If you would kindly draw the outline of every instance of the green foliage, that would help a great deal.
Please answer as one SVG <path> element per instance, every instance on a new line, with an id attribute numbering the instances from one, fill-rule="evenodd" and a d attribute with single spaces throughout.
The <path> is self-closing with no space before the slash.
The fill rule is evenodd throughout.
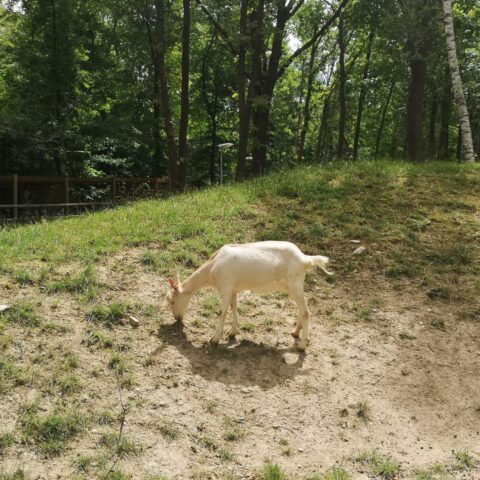
<path id="1" fill-rule="evenodd" d="M 34 313 L 35 305 L 31 303 L 27 302 L 16 302 L 6 310 L 0 313 L 0 320 L 4 319 L 12 324 L 32 328 L 37 326 L 40 324 L 40 320 L 36 313 Z"/>
<path id="2" fill-rule="evenodd" d="M 88 320 L 98 323 L 100 323 L 109 328 L 111 328 L 116 325 L 120 324 L 122 320 L 126 314 L 126 309 L 124 304 L 116 302 L 111 304 L 107 306 L 99 305 L 93 308 L 86 316 Z"/>
<path id="3" fill-rule="evenodd" d="M 68 441 L 84 430 L 85 426 L 85 420 L 83 416 L 76 412 L 70 411 L 57 411 L 49 415 L 43 417 L 38 415 L 36 407 L 33 406 L 20 413 L 20 422 L 23 441 L 35 444 L 41 452 L 53 456 L 61 454 L 66 448 Z"/>
<path id="4" fill-rule="evenodd" d="M 288 480 L 287 476 L 281 469 L 278 465 L 270 462 L 268 462 L 264 467 L 257 480 Z"/>
<path id="5" fill-rule="evenodd" d="M 65 279 L 54 282 L 48 285 L 47 289 L 50 293 L 65 292 L 80 294 L 81 293 L 93 293 L 96 286 L 95 274 L 92 265 L 89 264 L 80 274 L 72 276 L 67 276 Z"/>

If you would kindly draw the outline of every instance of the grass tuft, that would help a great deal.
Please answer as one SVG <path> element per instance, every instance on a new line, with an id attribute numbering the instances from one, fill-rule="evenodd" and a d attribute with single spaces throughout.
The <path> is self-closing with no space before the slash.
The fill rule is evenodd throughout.
<path id="1" fill-rule="evenodd" d="M 278 465 L 270 462 L 268 462 L 264 467 L 262 472 L 260 473 L 259 480 L 288 480 L 287 476 L 281 469 Z"/>
<path id="2" fill-rule="evenodd" d="M 0 313 L 0 319 L 6 319 L 6 321 L 12 324 L 30 328 L 37 327 L 40 323 L 40 319 L 34 311 L 34 304 L 27 302 L 16 302 L 6 310 Z"/>
<path id="3" fill-rule="evenodd" d="M 116 302 L 107 306 L 99 305 L 93 308 L 86 316 L 88 320 L 96 323 L 100 323 L 109 328 L 112 328 L 113 326 L 121 324 L 126 314 L 126 309 L 124 304 Z"/>

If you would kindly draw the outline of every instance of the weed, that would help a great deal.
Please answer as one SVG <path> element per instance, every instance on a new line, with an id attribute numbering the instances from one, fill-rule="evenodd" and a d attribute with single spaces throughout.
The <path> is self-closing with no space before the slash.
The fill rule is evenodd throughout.
<path id="1" fill-rule="evenodd" d="M 215 411 L 217 407 L 217 402 L 214 400 L 208 400 L 206 404 L 205 408 L 207 412 L 213 414 Z"/>
<path id="2" fill-rule="evenodd" d="M 472 469 L 475 465 L 475 463 L 472 457 L 468 452 L 464 451 L 455 451 L 454 454 L 454 458 L 457 464 L 457 468 L 461 470 L 468 470 Z"/>
<path id="3" fill-rule="evenodd" d="M 34 313 L 34 306 L 32 303 L 24 302 L 17 302 L 5 311 L 0 313 L 0 319 L 5 318 L 9 323 L 26 327 L 30 327 L 30 328 L 38 326 L 40 324 L 40 320 L 38 316 Z"/>
<path id="4" fill-rule="evenodd" d="M 103 434 L 99 442 L 111 450 L 115 451 L 119 457 L 124 458 L 134 455 L 138 455 L 142 452 L 143 448 L 142 446 L 137 444 L 132 440 L 124 436 L 120 437 L 119 433 L 112 433 L 108 434 Z"/>
<path id="5" fill-rule="evenodd" d="M 87 330 L 85 338 L 81 341 L 88 346 L 98 346 L 107 349 L 112 348 L 114 343 L 113 339 L 103 332 L 99 330 L 95 331 Z"/>
<path id="6" fill-rule="evenodd" d="M 20 285 L 23 286 L 33 285 L 34 281 L 31 275 L 28 271 L 24 270 L 18 270 L 13 273 L 13 280 Z"/>
<path id="7" fill-rule="evenodd" d="M 95 277 L 95 273 L 93 267 L 89 263 L 81 273 L 76 276 L 66 276 L 64 279 L 50 283 L 47 287 L 47 291 L 50 293 L 54 293 L 65 292 L 79 294 L 90 294 L 94 295 L 98 286 Z"/>
<path id="8" fill-rule="evenodd" d="M 127 365 L 125 357 L 122 354 L 118 353 L 113 353 L 108 363 L 109 368 L 115 370 L 120 374 L 124 374 L 127 370 Z"/>
<path id="9" fill-rule="evenodd" d="M 383 457 L 375 452 L 366 452 L 357 456 L 356 460 L 361 463 L 368 466 L 373 474 L 381 477 L 387 480 L 391 480 L 395 478 L 399 471 L 399 465 L 395 462 L 394 462 L 389 458 Z"/>
<path id="10" fill-rule="evenodd" d="M 350 480 L 351 477 L 349 473 L 345 470 L 341 468 L 334 468 L 330 470 L 324 475 L 324 476 L 322 480 Z"/>
<path id="11" fill-rule="evenodd" d="M 12 473 L 13 474 L 0 473 L 0 480 L 26 480 L 27 478 L 25 475 L 24 471 L 20 469 L 19 469 Z"/>
<path id="12" fill-rule="evenodd" d="M 228 462 L 232 461 L 233 457 L 230 451 L 226 449 L 222 448 L 220 450 L 219 448 L 218 455 L 219 459 L 223 462 Z"/>
<path id="13" fill-rule="evenodd" d="M 105 410 L 99 414 L 97 418 L 97 423 L 101 425 L 110 425 L 112 424 L 117 420 L 112 412 L 108 410 Z"/>
<path id="14" fill-rule="evenodd" d="M 255 326 L 254 324 L 249 322 L 245 322 L 245 323 L 240 324 L 240 330 L 247 332 L 251 332 L 254 331 Z"/>
<path id="15" fill-rule="evenodd" d="M 69 440 L 85 429 L 85 420 L 83 416 L 75 412 L 68 411 L 64 412 L 57 411 L 47 416 L 43 417 L 37 415 L 35 405 L 21 414 L 20 419 L 23 440 L 30 443 L 34 443 L 42 452 L 48 455 L 58 455 L 64 451 Z"/>
<path id="16" fill-rule="evenodd" d="M 14 440 L 14 439 L 13 435 L 9 433 L 5 433 L 5 434 L 0 435 L 0 456 L 2 456 L 9 447 L 13 444 Z"/>
<path id="17" fill-rule="evenodd" d="M 288 480 L 287 475 L 281 470 L 279 466 L 273 463 L 269 462 L 264 466 L 262 473 L 260 473 L 259 480 Z"/>
<path id="18" fill-rule="evenodd" d="M 170 422 L 163 423 L 165 424 L 160 425 L 159 430 L 162 435 L 166 438 L 170 440 L 174 440 L 178 437 L 179 433 L 178 427 L 174 424 Z"/>
<path id="19" fill-rule="evenodd" d="M 212 438 L 208 436 L 203 436 L 205 437 L 200 437 L 199 440 L 200 445 L 209 450 L 215 451 L 218 448 L 216 443 L 213 438 Z"/>
<path id="20" fill-rule="evenodd" d="M 120 303 L 113 303 L 107 306 L 99 305 L 92 309 L 86 316 L 87 320 L 102 324 L 109 328 L 122 323 L 122 319 L 126 316 L 126 310 L 124 304 Z"/>
<path id="21" fill-rule="evenodd" d="M 355 405 L 355 413 L 357 417 L 365 421 L 369 421 L 370 419 L 370 408 L 367 402 L 365 401 L 363 402 L 359 402 L 359 403 Z"/>
<path id="22" fill-rule="evenodd" d="M 26 383 L 27 379 L 23 370 L 15 364 L 9 360 L 0 356 L 0 393 L 7 391 L 8 387 L 22 385 Z"/>

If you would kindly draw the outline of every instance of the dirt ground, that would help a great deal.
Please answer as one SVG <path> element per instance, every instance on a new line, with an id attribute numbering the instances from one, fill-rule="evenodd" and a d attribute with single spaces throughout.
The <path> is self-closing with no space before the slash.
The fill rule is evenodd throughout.
<path id="1" fill-rule="evenodd" d="M 376 451 L 400 464 L 400 478 L 415 478 L 415 471 L 439 463 L 451 465 L 454 451 L 466 451 L 474 458 L 480 458 L 480 334 L 478 322 L 464 318 L 462 304 L 429 298 L 419 285 L 359 271 L 329 283 L 322 272 L 309 273 L 306 289 L 311 315 L 311 344 L 305 354 L 298 352 L 290 335 L 296 312 L 293 302 L 280 293 L 258 296 L 245 292 L 239 298 L 241 332 L 235 342 L 223 341 L 216 349 L 208 345 L 219 301 L 215 292 L 206 290 L 195 295 L 182 325 L 174 321 L 163 300 L 167 278 L 141 264 L 139 249 L 106 258 L 97 268 L 103 286 L 97 301 L 106 304 L 113 301 L 131 301 L 133 314 L 141 321 L 137 330 L 127 323 L 105 331 L 115 340 L 113 349 L 87 345 L 85 338 L 90 325 L 84 316 L 89 307 L 69 294 L 50 295 L 36 286 L 20 287 L 3 280 L 1 304 L 24 298 L 38 302 L 38 311 L 43 320 L 67 327 L 67 332 L 42 332 L 15 327 L 9 351 L 21 364 L 31 365 L 35 372 L 33 384 L 17 387 L 0 398 L 0 433 L 18 431 L 18 406 L 37 400 L 43 415 L 60 405 L 73 408 L 94 419 L 106 410 L 119 417 L 123 401 L 126 411 L 123 435 L 142 448 L 142 452 L 120 458 L 114 467 L 135 479 L 147 479 L 156 475 L 171 479 L 253 479 L 267 460 L 275 462 L 296 480 L 340 466 L 357 479 L 373 478 L 367 467 L 354 459 L 363 452 Z M 99 440 L 105 432 L 119 432 L 119 423 L 105 425 L 91 420 L 85 431 L 74 438 L 63 455 L 49 458 L 18 439 L 0 460 L 0 473 L 22 468 L 27 479 L 102 478 L 115 458 Z M 63 395 L 45 387 L 58 354 L 68 349 L 78 353 L 81 390 Z M 122 389 L 108 363 L 114 349 L 126 357 L 131 384 Z M 450 470 L 448 478 L 480 479 L 478 469 Z M 95 459 L 82 473 L 78 468 L 78 458 L 88 456 Z"/>

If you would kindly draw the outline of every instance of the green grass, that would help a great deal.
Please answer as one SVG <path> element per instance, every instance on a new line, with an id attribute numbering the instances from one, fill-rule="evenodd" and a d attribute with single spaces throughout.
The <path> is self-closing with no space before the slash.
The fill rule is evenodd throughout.
<path id="1" fill-rule="evenodd" d="M 50 283 L 47 287 L 47 291 L 50 293 L 66 292 L 80 294 L 88 294 L 92 296 L 95 294 L 97 287 L 93 266 L 89 264 L 81 272 L 75 275 L 66 275 L 63 279 Z"/>
<path id="2" fill-rule="evenodd" d="M 391 480 L 395 479 L 399 472 L 400 468 L 398 464 L 388 457 L 381 456 L 376 452 L 364 452 L 356 457 L 356 461 L 368 467 L 372 474 L 379 477 L 387 480 Z"/>
<path id="3" fill-rule="evenodd" d="M 58 455 L 64 452 L 69 441 L 85 429 L 85 418 L 77 412 L 71 411 L 56 411 L 49 415 L 43 416 L 38 415 L 36 406 L 32 406 L 21 413 L 19 418 L 20 422 L 23 441 L 29 443 L 35 444 L 42 453 L 52 456 Z"/>
<path id="4" fill-rule="evenodd" d="M 8 474 L 0 472 L 0 480 L 27 480 L 27 478 L 24 473 L 23 470 L 19 469 L 14 472 L 15 473 L 9 474 Z"/>
<path id="5" fill-rule="evenodd" d="M 0 321 L 3 319 L 12 324 L 20 326 L 27 327 L 31 328 L 40 325 L 40 319 L 35 312 L 35 305 L 29 302 L 17 302 L 12 305 L 6 310 L 0 313 Z"/>
<path id="6" fill-rule="evenodd" d="M 12 445 L 14 441 L 14 436 L 10 433 L 6 433 L 1 435 L 0 436 L 0 457 L 5 453 L 8 448 Z"/>
<path id="7" fill-rule="evenodd" d="M 257 476 L 258 480 L 288 480 L 288 477 L 278 465 L 270 462 L 267 462 L 264 467 L 262 471 L 258 477 Z"/>
<path id="8" fill-rule="evenodd" d="M 87 319 L 93 322 L 102 324 L 107 327 L 111 328 L 116 325 L 119 325 L 126 314 L 126 308 L 124 304 L 117 302 L 107 305 L 98 305 L 88 312 L 86 316 Z"/>
<path id="9" fill-rule="evenodd" d="M 142 452 L 143 448 L 140 444 L 138 444 L 133 440 L 129 438 L 124 436 L 120 437 L 118 433 L 110 433 L 106 434 L 103 434 L 100 440 L 100 443 L 116 453 L 119 457 L 124 458 L 131 456 L 138 455 Z"/>

